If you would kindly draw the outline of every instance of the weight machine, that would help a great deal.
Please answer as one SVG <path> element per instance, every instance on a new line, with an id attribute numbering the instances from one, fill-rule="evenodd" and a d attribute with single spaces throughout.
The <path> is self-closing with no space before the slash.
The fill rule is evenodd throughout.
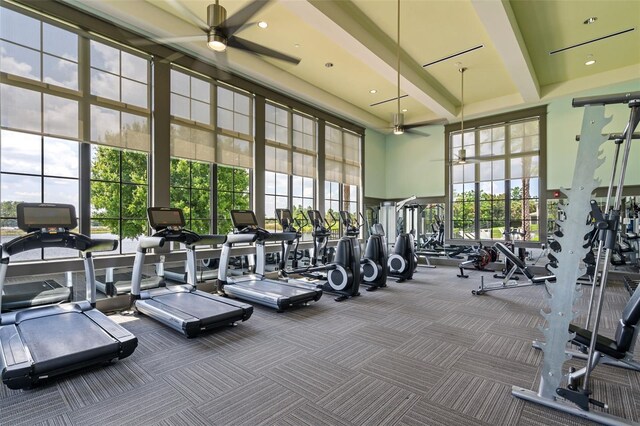
<path id="1" fill-rule="evenodd" d="M 603 412 L 590 411 L 591 405 L 606 409 L 608 405 L 592 398 L 591 374 L 604 355 L 617 349 L 621 351 L 630 334 L 638 336 L 638 325 L 634 306 L 623 311 L 622 330 L 617 331 L 615 340 L 608 339 L 598 334 L 612 252 L 615 248 L 616 236 L 619 228 L 623 186 L 630 153 L 633 133 L 639 122 L 640 92 L 633 92 L 573 99 L 573 107 L 585 107 L 581 135 L 571 189 L 563 190 L 568 196 L 565 219 L 559 221 L 563 234 L 557 240 L 563 250 L 557 253 L 556 283 L 547 287 L 550 295 L 545 316 L 546 321 L 544 329 L 545 342 L 539 344 L 545 354 L 538 392 L 515 386 L 511 389 L 514 396 L 603 424 L 612 425 L 628 424 L 626 420 Z M 600 209 L 596 202 L 590 199 L 598 184 L 594 171 L 605 162 L 600 148 L 608 139 L 608 135 L 602 135 L 602 130 L 611 119 L 604 116 L 604 107 L 609 104 L 627 104 L 630 110 L 629 120 L 620 142 L 616 142 L 612 171 L 604 213 Z M 574 304 L 580 291 L 575 282 L 585 269 L 576 267 L 588 249 L 583 247 L 584 236 L 589 229 L 584 220 L 584 208 L 589 203 L 599 231 L 598 244 L 593 282 L 585 328 L 581 329 L 571 324 L 574 313 Z M 587 350 L 587 362 L 585 368 L 578 372 L 569 371 L 567 387 L 563 386 L 563 364 L 567 360 L 566 343 L 571 340 L 578 340 Z M 601 258 L 604 258 L 600 279 L 600 286 L 596 302 L 596 285 Z M 623 143 L 625 144 L 618 177 L 617 172 L 619 156 Z M 614 197 L 614 186 L 617 177 L 617 184 Z"/>

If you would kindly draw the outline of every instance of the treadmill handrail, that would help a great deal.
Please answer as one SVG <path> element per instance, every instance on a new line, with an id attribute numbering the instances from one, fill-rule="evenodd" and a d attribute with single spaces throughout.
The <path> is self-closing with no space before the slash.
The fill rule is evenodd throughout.
<path id="1" fill-rule="evenodd" d="M 163 247 L 166 240 L 164 237 L 154 236 L 143 236 L 139 238 L 138 250 L 142 249 L 146 249 L 157 248 Z"/>
<path id="2" fill-rule="evenodd" d="M 116 250 L 118 246 L 118 240 L 97 239 L 93 239 L 85 235 L 67 231 L 58 233 L 44 233 L 41 231 L 35 231 L 16 238 L 3 245 L 3 248 L 7 255 L 12 256 L 22 252 L 35 249 L 60 247 L 78 250 L 84 253 Z"/>
<path id="3" fill-rule="evenodd" d="M 297 238 L 297 234 L 294 232 L 275 232 L 277 233 L 272 233 L 266 238 L 261 241 L 281 241 L 292 242 Z"/>
<path id="4" fill-rule="evenodd" d="M 225 243 L 227 239 L 227 235 L 212 234 L 208 235 L 200 235 L 201 239 L 192 245 L 194 246 L 207 246 L 221 244 Z"/>
<path id="5" fill-rule="evenodd" d="M 236 234 L 228 234 L 226 238 L 225 245 L 228 246 L 232 246 L 233 244 L 244 243 L 250 243 L 254 242 L 257 238 L 257 234 L 253 233 L 238 233 Z"/>

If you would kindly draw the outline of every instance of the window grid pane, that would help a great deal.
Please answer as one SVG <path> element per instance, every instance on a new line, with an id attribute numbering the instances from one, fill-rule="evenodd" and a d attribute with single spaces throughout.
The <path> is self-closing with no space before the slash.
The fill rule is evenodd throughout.
<path id="1" fill-rule="evenodd" d="M 476 151 L 478 155 L 477 161 L 460 164 L 456 162 L 463 142 L 459 132 L 451 132 L 449 138 L 450 155 L 453 160 L 450 171 L 451 175 L 451 237 L 455 239 L 464 239 L 501 240 L 505 238 L 504 233 L 509 231 L 509 238 L 516 238 L 535 242 L 541 237 L 538 226 L 539 182 L 539 120 L 536 118 L 465 131 L 464 144 L 467 158 L 473 158 Z M 511 207 L 510 212 L 505 212 L 509 199 Z M 508 187 L 512 188 L 508 194 L 504 189 Z M 476 236 L 476 223 L 480 234 Z M 476 184 L 479 190 L 476 194 Z M 475 211 L 477 204 L 479 211 Z"/>

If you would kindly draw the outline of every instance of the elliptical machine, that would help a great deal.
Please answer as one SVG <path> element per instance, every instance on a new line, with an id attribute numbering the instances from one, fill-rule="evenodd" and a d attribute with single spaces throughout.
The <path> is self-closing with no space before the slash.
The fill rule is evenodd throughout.
<path id="1" fill-rule="evenodd" d="M 416 269 L 418 260 L 415 250 L 414 236 L 410 233 L 400 233 L 397 238 L 393 249 L 393 253 L 389 255 L 387 264 L 389 269 L 388 274 L 389 276 L 398 277 L 397 282 L 403 282 L 406 280 L 411 280 Z"/>
<path id="2" fill-rule="evenodd" d="M 362 266 L 361 283 L 369 286 L 366 291 L 374 291 L 379 288 L 386 287 L 387 273 L 387 260 L 386 243 L 384 239 L 384 231 L 381 224 L 376 224 L 371 230 L 371 234 L 367 242 L 365 249 L 364 258 L 360 259 L 360 263 Z M 339 213 L 344 227 L 346 236 L 353 239 L 355 244 L 359 245 L 358 237 L 362 226 L 358 222 L 354 222 L 349 212 L 345 211 L 340 211 Z"/>
<path id="3" fill-rule="evenodd" d="M 330 230 L 325 225 L 324 219 L 318 210 L 308 210 L 307 214 L 313 229 L 312 233 L 314 246 L 313 254 L 311 258 L 311 265 L 307 268 L 303 268 L 296 270 L 283 270 L 284 274 L 298 273 L 303 274 L 310 271 L 327 270 L 327 276 L 322 278 L 327 281 L 319 280 L 323 291 L 340 295 L 334 301 L 340 301 L 360 295 L 359 288 L 362 273 L 360 265 L 361 249 L 357 239 L 344 236 L 337 243 L 335 256 L 331 264 L 319 265 L 318 259 L 322 251 L 322 257 L 326 259 L 326 247 L 330 234 Z M 282 255 L 284 259 L 288 259 L 288 251 Z"/>

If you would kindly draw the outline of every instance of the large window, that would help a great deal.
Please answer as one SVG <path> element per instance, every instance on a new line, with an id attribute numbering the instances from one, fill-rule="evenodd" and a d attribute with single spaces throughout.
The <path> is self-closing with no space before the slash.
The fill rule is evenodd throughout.
<path id="1" fill-rule="evenodd" d="M 233 228 L 231 221 L 230 214 L 231 209 L 251 209 L 250 186 L 250 173 L 249 169 L 231 167 L 217 166 L 217 193 L 218 197 L 217 202 L 217 233 L 222 234 L 228 234 Z"/>
<path id="2" fill-rule="evenodd" d="M 211 167 L 208 163 L 204 163 L 174 158 L 171 161 L 171 186 L 170 191 L 171 207 L 181 208 L 184 214 L 187 228 L 201 234 L 209 234 L 211 231 L 211 223 L 212 219 L 211 210 Z"/>
<path id="3" fill-rule="evenodd" d="M 72 204 L 79 213 L 78 149 L 79 145 L 77 142 L 31 134 L 2 130 L 0 137 L 0 148 L 1 221 L 0 236 L 3 243 L 25 233 L 17 228 L 16 205 L 21 202 L 44 202 Z M 46 249 L 41 253 L 30 251 L 17 255 L 15 260 L 28 260 L 56 258 L 78 255 L 76 251 L 63 249 Z"/>
<path id="4" fill-rule="evenodd" d="M 358 220 L 360 209 L 360 181 L 361 141 L 360 136 L 332 125 L 326 125 L 325 132 L 325 215 L 339 219 L 339 211 L 344 210 L 349 212 L 354 220 Z M 339 221 L 332 228 L 334 238 L 339 237 L 341 226 Z"/>
<path id="5" fill-rule="evenodd" d="M 288 196 L 289 194 L 288 175 L 281 173 L 266 171 L 265 174 L 265 228 L 272 232 L 282 231 L 277 221 L 276 212 L 276 208 L 289 208 Z"/>
<path id="6" fill-rule="evenodd" d="M 27 79 L 45 83 L 53 86 L 78 91 L 78 36 L 74 33 L 2 6 L 0 10 L 0 71 Z"/>
<path id="7" fill-rule="evenodd" d="M 0 70 L 3 74 L 0 86 L 0 236 L 3 243 L 24 233 L 17 228 L 16 207 L 19 202 L 44 202 L 73 204 L 79 215 L 79 142 L 80 122 L 79 118 L 78 51 L 79 40 L 77 35 L 68 30 L 4 7 L 0 7 Z M 77 256 L 77 251 L 64 249 L 48 249 L 39 251 L 28 251 L 15 256 L 16 260 L 35 260 Z"/>
<path id="8" fill-rule="evenodd" d="M 307 217 L 306 211 L 315 207 L 315 187 L 317 155 L 316 131 L 317 125 L 314 119 L 285 107 L 270 103 L 265 105 L 265 137 L 266 141 L 265 154 L 265 224 L 269 230 L 276 231 L 281 230 L 276 217 L 275 208 L 290 208 L 294 217 L 303 219 Z M 310 238 L 311 226 L 303 228 L 303 240 Z"/>
<path id="9" fill-rule="evenodd" d="M 253 168 L 253 99 L 251 95 L 225 87 L 217 86 L 217 123 L 216 160 L 218 164 L 222 164 L 247 168 Z"/>
<path id="10" fill-rule="evenodd" d="M 193 75 L 184 70 L 171 69 L 171 126 L 170 149 L 172 157 L 177 157 L 190 160 L 213 163 L 215 158 L 213 115 L 212 99 L 215 88 L 212 82 L 201 76 Z"/>
<path id="11" fill-rule="evenodd" d="M 93 145 L 92 149 L 91 172 L 91 235 L 96 236 L 114 238 L 120 240 L 119 248 L 112 253 L 132 253 L 136 251 L 138 237 L 147 234 L 147 225 L 146 210 L 148 202 L 148 155 L 142 152 L 128 151 L 102 146 Z"/>
<path id="12" fill-rule="evenodd" d="M 541 128 L 539 115 L 525 118 L 518 118 L 497 124 L 473 128 L 465 130 L 464 139 L 459 131 L 452 130 L 449 134 L 450 158 L 454 159 L 450 168 L 451 208 L 450 237 L 454 239 L 489 240 L 513 240 L 540 241 L 541 231 L 539 217 L 540 195 L 542 191 L 540 179 L 540 158 Z M 466 150 L 466 163 L 458 160 L 461 149 Z"/>
<path id="13" fill-rule="evenodd" d="M 146 214 L 151 192 L 152 118 L 170 125 L 170 134 L 157 138 L 158 148 L 169 139 L 170 170 L 154 170 L 160 174 L 170 173 L 170 203 L 184 209 L 189 226 L 199 232 L 230 232 L 229 210 L 235 208 L 252 208 L 252 180 L 256 172 L 265 177 L 267 226 L 276 231 L 275 208 L 290 208 L 295 217 L 306 217 L 306 211 L 317 206 L 318 180 L 318 118 L 313 116 L 313 109 L 298 103 L 300 110 L 267 101 L 264 126 L 266 131 L 265 169 L 254 170 L 254 94 L 239 87 L 212 79 L 204 62 L 193 69 L 181 58 L 166 67 L 151 67 L 155 57 L 144 52 L 155 48 L 127 46 L 127 41 L 114 31 L 109 38 L 96 33 L 80 31 L 77 27 L 11 2 L 3 2 L 0 11 L 0 221 L 0 237 L 5 241 L 20 233 L 16 228 L 16 203 L 23 201 L 72 203 L 77 208 L 80 229 L 98 236 L 110 236 L 120 241 L 119 248 L 110 254 L 133 253 L 140 236 L 148 232 Z M 345 209 L 355 214 L 362 198 L 360 176 L 360 136 L 335 125 L 329 125 L 327 153 L 328 204 L 333 211 Z M 157 90 L 169 79 L 170 109 L 154 108 L 152 71 L 159 74 Z M 62 250 L 26 254 L 31 259 L 77 257 L 76 251 Z M 310 227 L 303 227 L 303 239 L 310 238 Z M 88 199 L 80 199 L 87 192 Z"/>
<path id="14" fill-rule="evenodd" d="M 146 211 L 149 199 L 148 176 L 148 166 L 150 146 L 150 113 L 149 58 L 126 51 L 106 41 L 90 40 L 90 111 L 91 173 L 90 189 L 91 193 L 91 235 L 102 234 L 121 241 L 115 253 L 135 253 L 138 238 L 147 233 Z"/>

